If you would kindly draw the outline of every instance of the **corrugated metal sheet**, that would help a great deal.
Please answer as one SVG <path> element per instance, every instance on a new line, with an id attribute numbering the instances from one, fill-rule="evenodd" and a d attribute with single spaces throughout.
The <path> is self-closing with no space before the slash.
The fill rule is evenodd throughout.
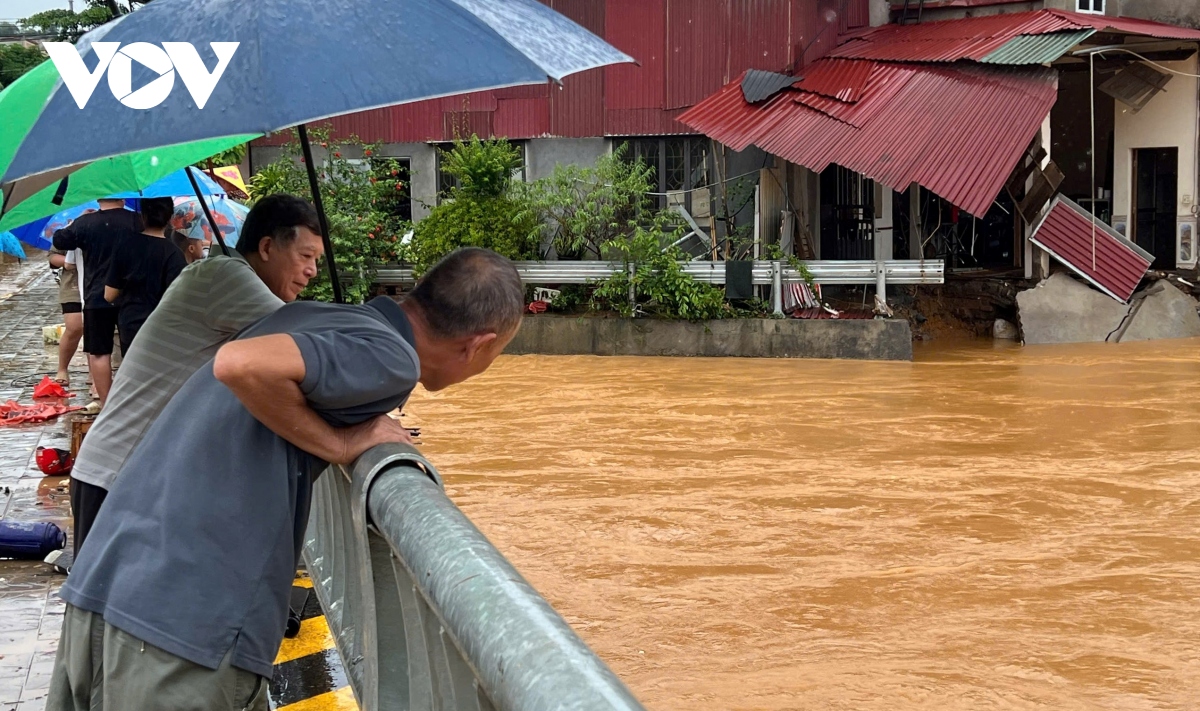
<path id="1" fill-rule="evenodd" d="M 605 68 L 605 101 L 607 109 L 660 109 L 664 104 L 665 86 L 666 0 L 608 0 L 605 17 L 605 38 L 614 46 L 637 60 L 638 65 L 628 64 L 615 65 Z"/>
<path id="2" fill-rule="evenodd" d="M 493 90 L 447 96 L 436 100 L 443 112 L 478 111 L 495 111 L 497 106 L 497 98 Z"/>
<path id="3" fill-rule="evenodd" d="M 792 61 L 797 74 L 801 70 L 825 55 L 837 46 L 837 42 L 843 5 L 842 0 L 791 0 Z"/>
<path id="4" fill-rule="evenodd" d="M 497 100 L 506 99 L 523 99 L 548 98 L 551 86 L 551 82 L 547 81 L 546 83 L 535 85 L 511 87 L 494 90 L 494 94 Z"/>
<path id="5" fill-rule="evenodd" d="M 604 136 L 645 136 L 695 134 L 694 130 L 674 119 L 684 110 L 638 109 L 607 109 L 605 113 Z"/>
<path id="6" fill-rule="evenodd" d="M 795 79 L 789 75 L 759 70 L 751 69 L 746 71 L 741 80 L 741 85 L 743 96 L 748 102 L 757 103 L 765 100 L 793 84 Z"/>
<path id="7" fill-rule="evenodd" d="M 604 69 L 598 69 L 566 77 L 561 90 L 553 89 L 550 93 L 550 109 L 551 131 L 553 135 L 567 137 L 590 137 L 603 135 L 604 93 Z M 599 35 L 603 35 L 605 28 L 605 3 L 601 0 L 551 0 L 553 8 L 585 28 Z"/>
<path id="8" fill-rule="evenodd" d="M 842 31 L 852 30 L 868 26 L 870 23 L 869 3 L 864 1 L 851 1 L 844 4 L 844 20 L 841 26 Z"/>
<path id="9" fill-rule="evenodd" d="M 1057 99 L 1057 73 L 1044 67 L 920 66 L 876 63 L 860 102 L 849 104 L 789 89 L 760 107 L 745 103 L 735 82 L 679 117 L 682 122 L 738 150 L 750 144 L 818 172 L 834 162 L 901 191 L 914 181 L 972 214 L 983 215 L 999 193 L 1013 167 Z M 827 103 L 820 110 L 807 103 Z"/>
<path id="10" fill-rule="evenodd" d="M 1031 237 L 1031 241 L 1110 296 L 1124 303 L 1128 302 L 1152 262 L 1152 256 L 1134 245 L 1101 221 L 1092 219 L 1087 211 L 1063 196 L 1059 195 Z"/>
<path id="11" fill-rule="evenodd" d="M 678 108 L 692 106 L 717 90 L 726 82 L 725 72 L 727 63 L 729 0 L 667 0 L 666 99 L 663 108 Z"/>
<path id="12" fill-rule="evenodd" d="M 684 109 L 712 93 L 747 67 L 776 71 L 802 67 L 805 55 L 810 63 L 836 45 L 839 26 L 851 23 L 848 15 L 865 17 L 869 0 L 541 0 L 607 39 L 636 58 L 641 65 L 621 65 L 566 79 L 565 89 L 544 85 L 517 87 L 438 99 L 343 117 L 334 122 L 336 135 L 358 134 L 363 140 L 397 142 L 442 141 L 447 127 L 443 113 L 486 112 L 494 114 L 489 120 L 479 116 L 466 121 L 469 125 L 487 126 L 514 138 L 539 136 L 666 135 L 695 133 L 674 118 Z M 668 98 L 668 65 L 675 73 Z M 284 141 L 286 136 L 260 140 L 260 144 Z M 668 1 L 671 11 L 668 32 Z"/>
<path id="13" fill-rule="evenodd" d="M 1091 27 L 1099 31 L 1114 31 L 1163 39 L 1200 40 L 1200 30 L 1186 28 L 1168 24 L 1146 20 L 1079 13 L 1056 10 L 1046 10 L 1046 12 L 1055 14 L 1077 24 L 1081 27 Z"/>
<path id="14" fill-rule="evenodd" d="M 1025 64 L 1041 64 L 1053 62 L 1068 52 L 1071 48 L 1080 43 L 1095 33 L 1095 29 L 1087 29 L 1050 33 L 1039 35 L 1019 35 L 979 60 L 986 63 L 1018 65 Z"/>
<path id="15" fill-rule="evenodd" d="M 791 69 L 790 32 L 791 3 L 786 0 L 730 0 L 729 41 L 728 63 L 722 79 L 731 78 L 748 69 L 756 69 L 775 72 L 785 72 Z"/>
<path id="16" fill-rule="evenodd" d="M 1052 10 L 984 16 L 908 25 L 888 25 L 877 28 L 829 53 L 831 57 L 920 62 L 950 62 L 965 59 L 981 61 L 1013 40 L 1024 35 L 1034 36 L 1091 29 L 1097 31 L 1116 31 L 1167 39 L 1200 40 L 1200 31 L 1155 22 Z"/>
<path id="17" fill-rule="evenodd" d="M 500 99 L 493 120 L 493 131 L 496 136 L 514 139 L 525 139 L 550 135 L 551 126 L 548 100 L 535 99 Z"/>
<path id="18" fill-rule="evenodd" d="M 435 101 L 427 101 L 392 107 L 380 111 L 387 115 L 389 141 L 400 142 L 438 141 L 443 138 L 443 121 L 442 112 Z M 358 134 L 363 140 L 371 141 L 376 134 L 364 131 Z"/>
<path id="19" fill-rule="evenodd" d="M 495 112 L 487 111 L 444 111 L 443 116 L 443 131 L 442 140 L 448 141 L 478 136 L 482 138 L 489 138 L 493 136 L 492 121 Z"/>
<path id="20" fill-rule="evenodd" d="M 867 85 L 874 63 L 865 61 L 837 59 L 820 62 L 805 70 L 802 78 L 793 85 L 798 89 L 848 102 L 858 101 Z"/>

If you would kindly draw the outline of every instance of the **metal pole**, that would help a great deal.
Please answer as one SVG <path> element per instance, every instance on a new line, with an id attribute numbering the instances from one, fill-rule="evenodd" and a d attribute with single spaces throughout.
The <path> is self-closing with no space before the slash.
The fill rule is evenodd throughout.
<path id="1" fill-rule="evenodd" d="M 1091 203 L 1090 207 L 1092 239 L 1092 269 L 1096 271 L 1096 158 L 1095 135 L 1095 92 L 1094 61 L 1095 53 L 1090 53 L 1089 58 L 1089 79 L 1091 146 L 1090 162 L 1091 166 Z"/>
<path id="2" fill-rule="evenodd" d="M 318 214 L 319 224 L 325 252 L 325 259 L 329 270 L 334 303 L 340 304 L 344 302 L 326 215 L 321 195 L 310 143 L 305 124 L 299 124 L 298 131 L 303 155 L 308 175 L 312 200 Z"/>
<path id="3" fill-rule="evenodd" d="M 222 250 L 225 256 L 229 256 L 229 250 L 225 243 L 223 236 L 217 224 L 214 219 L 197 180 L 194 176 L 192 166 L 188 166 L 185 170 L 187 176 L 212 232 Z"/>
<path id="4" fill-rule="evenodd" d="M 783 315 L 782 302 L 782 262 L 777 260 L 772 262 L 772 299 L 773 313 L 777 315 Z"/>

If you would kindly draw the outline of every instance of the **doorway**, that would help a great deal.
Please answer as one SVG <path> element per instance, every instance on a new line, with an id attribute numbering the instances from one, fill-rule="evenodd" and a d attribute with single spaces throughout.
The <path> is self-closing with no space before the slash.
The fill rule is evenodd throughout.
<path id="1" fill-rule="evenodd" d="M 1153 269 L 1176 269 L 1176 218 L 1178 167 L 1178 148 L 1147 148 L 1135 149 L 1133 158 L 1134 186 L 1133 202 L 1134 208 L 1134 242 L 1154 256 Z"/>
<path id="2" fill-rule="evenodd" d="M 820 176 L 820 204 L 821 258 L 836 260 L 874 260 L 875 183 L 860 174 L 837 165 L 830 165 Z"/>

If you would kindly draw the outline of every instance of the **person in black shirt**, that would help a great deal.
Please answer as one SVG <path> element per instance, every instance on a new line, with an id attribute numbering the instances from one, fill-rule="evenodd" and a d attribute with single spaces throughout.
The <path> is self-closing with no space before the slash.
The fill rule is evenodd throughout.
<path id="1" fill-rule="evenodd" d="M 122 354 L 128 354 L 138 331 L 159 303 L 167 289 L 187 264 L 185 257 L 164 234 L 173 213 L 174 205 L 171 198 L 142 198 L 140 210 L 144 225 L 143 232 L 125 237 L 113 258 L 111 268 L 105 283 L 104 298 L 118 307 L 118 323 Z"/>
<path id="2" fill-rule="evenodd" d="M 111 356 L 117 322 L 117 308 L 104 299 L 105 281 L 110 270 L 112 256 L 124 238 L 142 230 L 141 218 L 135 213 L 124 209 L 124 200 L 100 200 L 100 211 L 82 215 L 66 227 L 54 232 L 53 243 L 55 248 L 66 251 L 78 248 L 83 253 L 84 303 L 83 307 L 84 325 L 84 350 L 88 355 L 89 371 L 101 405 L 107 398 L 112 382 Z"/>

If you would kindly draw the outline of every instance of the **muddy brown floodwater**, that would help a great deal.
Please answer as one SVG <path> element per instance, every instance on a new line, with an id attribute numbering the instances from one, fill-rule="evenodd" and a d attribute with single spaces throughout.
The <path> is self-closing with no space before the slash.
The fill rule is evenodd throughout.
<path id="1" fill-rule="evenodd" d="M 1021 348 L 966 345 L 919 349 L 916 363 L 705 359 L 507 357 L 483 377 L 445 393 L 417 393 L 408 409 L 424 430 L 424 449 L 446 476 L 449 494 L 653 711 L 692 709 L 1200 709 L 1200 340 L 1148 344 Z"/>

